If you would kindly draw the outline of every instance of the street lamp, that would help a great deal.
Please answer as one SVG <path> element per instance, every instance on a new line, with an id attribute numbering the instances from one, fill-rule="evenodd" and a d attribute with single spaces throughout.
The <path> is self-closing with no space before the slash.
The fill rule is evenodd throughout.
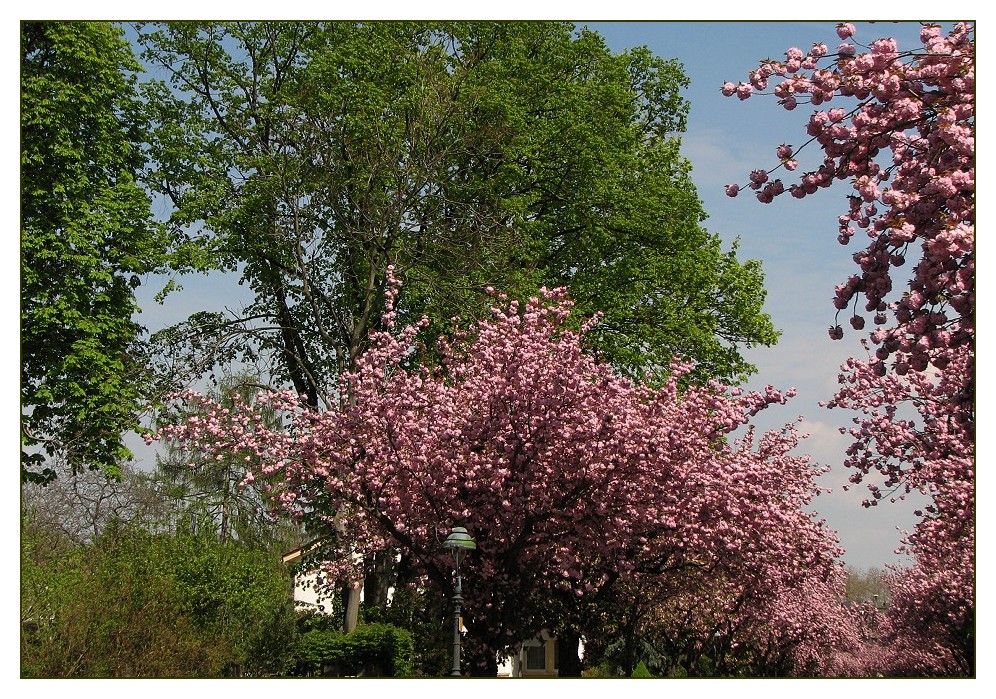
<path id="1" fill-rule="evenodd" d="M 443 543 L 443 547 L 452 550 L 454 558 L 456 582 L 455 591 L 453 596 L 454 612 L 453 666 L 450 675 L 456 677 L 461 676 L 460 665 L 461 639 L 460 630 L 461 604 L 463 600 L 460 570 L 461 558 L 465 551 L 476 549 L 476 544 L 465 527 L 453 527 L 450 534 Z"/>

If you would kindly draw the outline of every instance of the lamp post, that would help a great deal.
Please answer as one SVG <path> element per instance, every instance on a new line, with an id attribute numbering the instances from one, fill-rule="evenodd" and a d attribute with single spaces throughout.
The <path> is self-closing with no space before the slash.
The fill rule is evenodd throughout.
<path id="1" fill-rule="evenodd" d="M 713 656 L 713 677 L 717 677 L 720 676 L 721 667 L 721 662 L 719 650 L 719 644 L 721 637 L 720 633 L 717 629 L 712 636 Z"/>
<path id="2" fill-rule="evenodd" d="M 456 583 L 455 592 L 453 596 L 454 610 L 453 666 L 450 675 L 456 677 L 461 676 L 460 664 L 461 642 L 460 626 L 462 597 L 462 588 L 460 572 L 460 565 L 462 554 L 466 551 L 476 549 L 476 544 L 465 527 L 453 527 L 450 534 L 443 543 L 443 547 L 452 550 L 454 558 Z"/>

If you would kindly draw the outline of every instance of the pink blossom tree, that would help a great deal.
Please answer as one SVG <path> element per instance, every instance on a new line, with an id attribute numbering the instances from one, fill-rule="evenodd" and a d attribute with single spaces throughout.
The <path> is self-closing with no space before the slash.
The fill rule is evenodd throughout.
<path id="1" fill-rule="evenodd" d="M 896 661 L 909 671 L 931 674 L 974 674 L 975 245 L 974 24 L 957 22 L 945 36 L 938 24 L 922 24 L 918 50 L 900 50 L 895 39 L 877 39 L 859 51 L 854 24 L 842 23 L 836 29 L 842 42 L 834 51 L 819 43 L 807 52 L 791 47 L 784 61 L 765 60 L 740 84 L 725 83 L 722 94 L 746 99 L 768 89 L 788 111 L 805 102 L 821 107 L 808 118 L 808 142 L 823 150 L 823 163 L 788 186 L 770 176 L 779 169 L 796 171 L 798 150 L 784 143 L 776 148 L 777 167 L 750 173 L 748 186 L 764 204 L 786 193 L 801 200 L 838 180 L 849 181 L 854 191 L 839 221 L 839 242 L 847 246 L 859 230 L 867 232 L 867 246 L 852 256 L 860 270 L 835 289 L 834 305 L 856 331 L 865 329 L 867 312 L 875 328 L 863 342 L 869 357 L 851 359 L 841 368 L 840 389 L 828 406 L 861 411 L 849 432 L 855 439 L 846 459 L 855 484 L 878 472 L 885 484 L 870 483 L 867 506 L 917 490 L 931 496 L 932 504 L 919 513 L 922 518 L 902 546 L 915 557 L 915 569 L 895 576 L 892 613 L 896 647 L 919 648 L 916 662 Z M 844 336 L 840 323 L 829 328 L 833 340 Z M 930 644 L 902 639 L 904 633 L 930 639 Z M 896 279 L 907 277 L 901 294 L 893 287 Z M 727 194 L 735 197 L 743 188 L 729 184 Z M 909 275 L 898 270 L 912 262 Z"/>
<path id="2" fill-rule="evenodd" d="M 870 677 L 881 671 L 880 651 L 874 640 L 868 637 L 869 614 L 874 614 L 870 605 L 846 608 L 842 603 L 843 574 L 828 579 L 811 576 L 792 585 L 777 585 L 767 589 L 767 594 L 750 600 L 733 619 L 735 647 L 730 652 L 752 676 L 834 677 Z"/>
<path id="3" fill-rule="evenodd" d="M 836 565 L 835 538 L 822 521 L 802 509 L 818 491 L 813 480 L 822 468 L 788 453 L 798 442 L 793 428 L 734 440 L 730 435 L 768 405 L 785 401 L 791 392 L 748 392 L 714 383 L 684 388 L 688 365 L 676 362 L 668 381 L 656 389 L 622 377 L 584 351 L 585 337 L 596 318 L 571 331 L 568 321 L 572 304 L 563 290 L 553 290 L 522 304 L 499 297 L 490 317 L 450 342 L 440 340 L 438 366 L 418 363 L 417 327 L 395 330 L 392 290 L 382 332 L 373 333 L 370 348 L 341 382 L 342 406 L 318 413 L 290 394 L 270 393 L 256 399 L 282 410 L 288 422 L 273 429 L 246 403 L 228 409 L 191 394 L 185 399 L 201 404 L 196 417 L 161 429 L 157 436 L 219 459 L 240 458 L 247 468 L 246 481 L 262 481 L 275 506 L 325 535 L 325 579 L 362 578 L 362 561 L 385 551 L 401 551 L 436 587 L 452 590 L 451 563 L 440 543 L 452 525 L 467 526 L 479 546 L 463 566 L 468 659 L 474 674 L 494 675 L 498 657 L 543 628 L 550 628 L 611 587 L 647 579 L 662 591 L 680 586 L 679 570 L 724 571 L 747 586 L 831 575 Z"/>
<path id="4" fill-rule="evenodd" d="M 826 469 L 792 453 L 801 438 L 792 425 L 757 436 L 750 427 L 740 439 L 724 441 L 724 449 L 712 455 L 704 448 L 683 448 L 691 457 L 679 482 L 659 480 L 648 492 L 670 485 L 662 511 L 667 513 L 665 521 L 652 517 L 634 522 L 630 543 L 624 549 L 625 569 L 617 561 L 589 558 L 578 581 L 557 580 L 556 589 L 575 593 L 561 597 L 553 628 L 559 638 L 575 632 L 587 638 L 599 636 L 625 644 L 619 668 L 627 675 L 637 663 L 636 647 L 641 638 L 670 656 L 671 666 L 682 666 L 686 672 L 700 672 L 695 659 L 710 653 L 713 634 L 732 625 L 732 619 L 758 600 L 769 600 L 772 589 L 841 580 L 840 551 L 835 533 L 807 509 L 819 491 L 812 480 Z M 698 439 L 691 424 L 687 433 L 673 435 L 672 440 Z M 688 392 L 667 398 L 666 404 L 696 398 Z M 644 494 L 643 502 L 661 501 Z M 680 462 L 680 452 L 671 458 Z"/>
<path id="5" fill-rule="evenodd" d="M 715 676 L 871 677 L 882 674 L 890 665 L 892 657 L 882 646 L 885 618 L 872 604 L 843 606 L 844 572 L 840 567 L 827 569 L 817 565 L 812 571 L 785 575 L 775 546 L 763 570 L 752 573 L 732 566 L 684 570 L 682 576 L 641 580 L 631 593 L 634 599 L 644 600 L 638 635 L 670 660 L 670 666 L 658 668 L 664 673 Z M 645 586 L 669 584 L 648 597 Z M 613 619 L 627 621 L 626 615 L 617 613 Z M 633 606 L 622 610 L 632 616 L 635 610 Z"/>

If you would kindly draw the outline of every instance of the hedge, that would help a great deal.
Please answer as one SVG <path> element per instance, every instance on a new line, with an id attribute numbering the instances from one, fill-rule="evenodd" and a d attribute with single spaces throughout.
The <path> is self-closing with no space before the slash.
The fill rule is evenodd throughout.
<path id="1" fill-rule="evenodd" d="M 338 676 L 408 677 L 412 675 L 414 644 L 412 633 L 405 629 L 386 624 L 368 624 L 357 627 L 353 632 L 347 634 L 336 630 L 312 629 L 301 634 L 295 644 L 295 674 L 301 676 Z"/>

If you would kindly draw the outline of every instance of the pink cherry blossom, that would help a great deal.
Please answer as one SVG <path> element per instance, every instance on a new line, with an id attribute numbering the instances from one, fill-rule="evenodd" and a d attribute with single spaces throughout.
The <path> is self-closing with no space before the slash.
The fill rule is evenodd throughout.
<path id="1" fill-rule="evenodd" d="M 855 25 L 851 23 L 839 23 L 837 26 L 837 34 L 840 39 L 847 39 L 854 35 L 856 31 Z"/>

